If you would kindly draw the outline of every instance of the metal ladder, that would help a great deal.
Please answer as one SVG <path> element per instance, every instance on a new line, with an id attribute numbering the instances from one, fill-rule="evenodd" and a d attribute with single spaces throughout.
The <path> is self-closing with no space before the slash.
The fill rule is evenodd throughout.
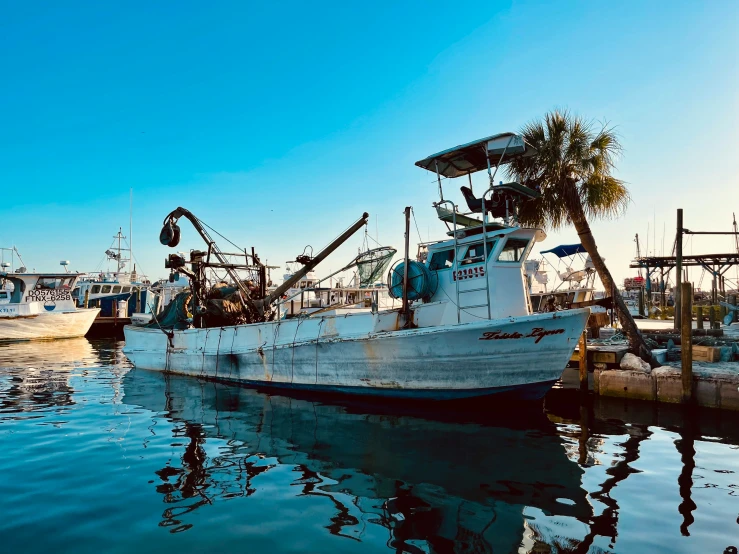
<path id="1" fill-rule="evenodd" d="M 457 212 L 456 205 L 450 200 L 442 200 L 435 205 L 450 204 L 451 208 L 453 223 L 454 251 L 454 260 L 452 266 L 455 284 L 455 296 L 457 312 L 457 324 L 461 323 L 461 311 L 486 307 L 488 314 L 488 319 L 491 319 L 490 295 L 489 284 L 489 274 L 486 266 L 485 279 L 485 286 L 461 291 L 459 289 L 459 277 L 458 273 L 459 264 L 457 228 L 456 218 Z M 486 302 L 481 304 L 467 305 L 462 305 L 460 295 L 482 291 L 486 292 Z M 488 257 L 486 229 L 486 215 L 483 213 L 482 225 L 483 229 L 483 249 L 484 265 L 487 266 Z M 485 205 L 483 196 L 483 211 Z"/>

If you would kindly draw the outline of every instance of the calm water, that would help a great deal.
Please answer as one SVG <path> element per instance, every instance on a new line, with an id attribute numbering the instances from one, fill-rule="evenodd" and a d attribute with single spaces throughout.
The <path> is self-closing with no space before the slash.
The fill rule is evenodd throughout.
<path id="1" fill-rule="evenodd" d="M 554 390 L 543 405 L 504 415 L 479 410 L 451 414 L 432 406 L 380 408 L 376 406 L 292 398 L 132 369 L 116 343 L 80 340 L 0 346 L 0 552 L 9 552 L 342 552 L 477 553 L 538 552 L 720 552 L 739 543 L 739 426 L 736 419 L 710 412 L 685 418 L 680 411 L 641 405 L 602 402 L 581 407 L 576 393 Z"/>

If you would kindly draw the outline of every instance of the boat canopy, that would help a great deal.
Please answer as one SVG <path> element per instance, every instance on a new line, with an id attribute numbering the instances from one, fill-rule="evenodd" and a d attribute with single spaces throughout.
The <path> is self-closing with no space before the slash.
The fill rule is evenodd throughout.
<path id="1" fill-rule="evenodd" d="M 542 251 L 541 254 L 553 253 L 560 258 L 574 255 L 580 253 L 585 253 L 588 251 L 581 245 L 583 244 L 577 244 L 565 245 L 561 245 L 546 251 Z"/>
<path id="2" fill-rule="evenodd" d="M 495 135 L 449 149 L 438 153 L 416 162 L 417 166 L 450 178 L 458 177 L 507 163 L 516 158 L 534 154 L 534 149 L 526 144 L 524 140 L 520 135 L 508 132 Z"/>

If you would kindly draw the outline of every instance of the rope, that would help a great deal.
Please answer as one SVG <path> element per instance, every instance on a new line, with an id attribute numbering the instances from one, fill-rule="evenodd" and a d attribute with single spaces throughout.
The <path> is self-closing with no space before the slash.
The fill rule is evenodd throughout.
<path id="1" fill-rule="evenodd" d="M 423 241 L 418 226 L 417 221 L 415 217 L 415 212 L 412 206 L 411 208 L 411 212 L 413 219 L 417 232 L 419 238 L 419 242 L 422 243 Z"/>

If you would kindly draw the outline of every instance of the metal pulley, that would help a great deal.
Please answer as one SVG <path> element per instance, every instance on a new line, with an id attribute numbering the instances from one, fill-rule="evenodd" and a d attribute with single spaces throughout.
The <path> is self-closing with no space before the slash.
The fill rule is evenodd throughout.
<path id="1" fill-rule="evenodd" d="M 175 247 L 179 244 L 181 233 L 180 229 L 173 217 L 169 218 L 164 224 L 159 236 L 160 243 L 166 246 Z"/>

